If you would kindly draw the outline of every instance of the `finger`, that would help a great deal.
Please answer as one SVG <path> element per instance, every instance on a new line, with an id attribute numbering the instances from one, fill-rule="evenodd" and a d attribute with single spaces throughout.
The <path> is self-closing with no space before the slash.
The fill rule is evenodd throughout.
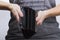
<path id="1" fill-rule="evenodd" d="M 16 9 L 16 5 L 14 4 L 12 4 L 12 8 L 13 7 L 11 11 L 15 17 L 17 21 L 19 21 L 19 17 L 18 13 Z"/>
<path id="2" fill-rule="evenodd" d="M 18 20 L 20 21 L 21 17 L 24 17 L 19 15 L 22 15 L 19 13 L 22 13 L 18 10 L 17 10 L 19 18 Z"/>
<path id="3" fill-rule="evenodd" d="M 36 21 L 38 22 L 40 18 L 39 15 L 37 18 L 36 16 Z"/>
<path id="4" fill-rule="evenodd" d="M 18 13 L 16 14 L 15 15 L 15 16 L 17 20 L 18 21 L 19 21 L 19 17 Z"/>
<path id="5" fill-rule="evenodd" d="M 17 11 L 15 10 L 12 11 L 12 12 L 15 17 L 16 17 L 17 21 L 19 21 L 19 16 Z"/>
<path id="6" fill-rule="evenodd" d="M 18 12 L 20 17 L 23 17 L 23 14 L 21 10 L 20 6 L 17 5 L 16 8 Z"/>
<path id="7" fill-rule="evenodd" d="M 42 21 L 40 19 L 37 23 L 37 25 L 41 25 L 42 23 Z"/>
<path id="8" fill-rule="evenodd" d="M 42 24 L 44 20 L 44 18 L 42 16 L 40 20 L 39 18 L 39 22 L 38 20 L 37 24 L 43 25 Z"/>
<path id="9" fill-rule="evenodd" d="M 20 18 L 21 17 L 23 17 L 23 14 L 21 10 L 20 11 L 18 10 Z"/>
<path id="10" fill-rule="evenodd" d="M 16 15 L 17 21 L 19 21 L 19 17 L 20 16 Z"/>

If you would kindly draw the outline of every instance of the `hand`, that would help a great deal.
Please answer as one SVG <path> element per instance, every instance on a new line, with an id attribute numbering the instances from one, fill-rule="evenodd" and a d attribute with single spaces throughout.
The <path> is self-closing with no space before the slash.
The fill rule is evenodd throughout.
<path id="1" fill-rule="evenodd" d="M 38 24 L 40 24 L 40 26 L 43 22 L 46 17 L 47 19 L 47 12 L 45 11 L 38 11 L 37 15 L 38 14 L 36 18 L 37 25 Z"/>
<path id="2" fill-rule="evenodd" d="M 15 4 L 11 4 L 10 7 L 11 11 L 16 18 L 18 22 L 19 21 L 19 17 L 23 17 L 23 14 L 21 10 L 19 5 Z"/>

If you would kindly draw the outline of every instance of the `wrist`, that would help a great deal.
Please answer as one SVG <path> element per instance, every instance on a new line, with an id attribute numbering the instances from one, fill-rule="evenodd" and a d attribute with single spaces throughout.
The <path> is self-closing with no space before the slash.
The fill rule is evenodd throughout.
<path id="1" fill-rule="evenodd" d="M 49 13 L 48 10 L 44 10 L 46 11 L 42 11 L 45 13 L 45 17 L 48 18 L 49 17 Z"/>
<path id="2" fill-rule="evenodd" d="M 11 2 L 8 7 L 10 11 L 13 9 Z"/>

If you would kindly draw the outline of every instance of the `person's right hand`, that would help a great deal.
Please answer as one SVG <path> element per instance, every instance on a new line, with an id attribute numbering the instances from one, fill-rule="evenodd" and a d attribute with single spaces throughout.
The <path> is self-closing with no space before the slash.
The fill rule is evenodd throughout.
<path id="1" fill-rule="evenodd" d="M 16 18 L 18 22 L 19 21 L 19 17 L 23 17 L 23 14 L 19 5 L 15 4 L 12 4 L 10 5 L 11 11 Z"/>

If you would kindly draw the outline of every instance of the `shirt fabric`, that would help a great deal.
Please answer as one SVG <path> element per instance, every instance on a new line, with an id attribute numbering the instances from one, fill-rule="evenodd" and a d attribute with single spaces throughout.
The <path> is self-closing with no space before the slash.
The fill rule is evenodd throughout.
<path id="1" fill-rule="evenodd" d="M 59 5 L 60 4 L 60 0 L 54 0 L 56 1 L 56 5 Z M 9 2 L 9 0 L 0 0 L 0 1 Z"/>
<path id="2" fill-rule="evenodd" d="M 43 24 L 38 27 L 36 27 L 36 34 L 30 39 L 36 39 L 34 38 L 38 39 L 43 38 L 45 36 L 53 34 L 59 33 L 60 31 L 58 27 L 59 24 L 57 23 L 56 18 L 57 17 L 50 17 L 46 19 L 45 19 L 43 23 Z M 12 3 L 16 3 L 22 7 L 23 6 L 27 6 L 37 11 L 37 10 L 41 10 L 41 11 L 50 9 L 54 7 L 55 7 L 55 0 L 26 0 L 28 1 L 24 0 L 13 0 Z M 23 36 L 21 29 L 22 28 L 18 28 L 20 27 L 16 20 L 16 19 L 11 13 L 11 20 L 9 22 L 9 27 L 8 34 L 6 38 L 8 39 L 8 37 L 17 37 L 21 39 L 25 39 Z M 57 37 L 53 35 L 52 37 Z M 52 4 L 51 5 L 51 3 L 52 3 Z"/>

